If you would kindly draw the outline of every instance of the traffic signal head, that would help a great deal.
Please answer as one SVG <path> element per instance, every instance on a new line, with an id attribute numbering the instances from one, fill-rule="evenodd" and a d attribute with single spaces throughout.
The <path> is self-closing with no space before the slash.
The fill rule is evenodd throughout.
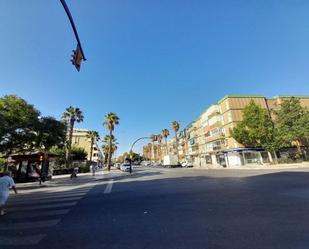
<path id="1" fill-rule="evenodd" d="M 71 55 L 72 57 L 71 61 L 74 66 L 76 67 L 77 71 L 80 71 L 81 62 L 84 58 L 83 59 L 83 55 L 79 46 L 78 44 L 76 50 L 72 50 L 73 54 Z"/>

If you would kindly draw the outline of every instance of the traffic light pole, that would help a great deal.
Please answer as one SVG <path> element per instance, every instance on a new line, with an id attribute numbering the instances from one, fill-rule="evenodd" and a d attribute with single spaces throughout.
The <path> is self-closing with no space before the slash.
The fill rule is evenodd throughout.
<path id="1" fill-rule="evenodd" d="M 86 58 L 83 51 L 80 41 L 75 25 L 71 14 L 69 9 L 65 1 L 66 0 L 60 0 L 60 1 L 63 6 L 68 17 L 73 30 L 75 36 L 77 41 L 78 46 L 82 54 L 84 62 L 85 60 L 86 62 Z"/>

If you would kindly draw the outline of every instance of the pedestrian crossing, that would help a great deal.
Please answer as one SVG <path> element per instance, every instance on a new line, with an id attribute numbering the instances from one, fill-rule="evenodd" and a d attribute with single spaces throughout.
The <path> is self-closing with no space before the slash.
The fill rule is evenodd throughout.
<path id="1" fill-rule="evenodd" d="M 56 188 L 45 191 L 27 194 L 11 195 L 6 208 L 8 212 L 5 216 L 0 216 L 0 248 L 16 248 L 17 246 L 26 247 L 37 245 L 47 234 L 48 230 L 60 223 L 63 217 L 68 214 L 73 207 L 88 193 L 92 186 L 85 186 L 80 188 L 64 187 L 60 189 Z"/>

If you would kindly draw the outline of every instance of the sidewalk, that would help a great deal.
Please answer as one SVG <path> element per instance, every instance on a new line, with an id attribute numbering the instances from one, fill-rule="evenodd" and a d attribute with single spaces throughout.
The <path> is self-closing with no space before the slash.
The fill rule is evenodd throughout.
<path id="1" fill-rule="evenodd" d="M 19 183 L 16 184 L 16 187 L 21 190 L 32 189 L 37 189 L 42 188 L 59 186 L 62 184 L 66 184 L 70 183 L 75 184 L 79 184 L 87 182 L 98 181 L 106 180 L 127 176 L 131 174 L 127 172 L 123 172 L 117 169 L 111 169 L 111 171 L 105 171 L 101 170 L 97 172 L 95 176 L 93 176 L 91 172 L 85 173 L 79 173 L 75 179 L 73 180 L 70 179 L 70 174 L 62 175 L 56 175 L 52 177 L 52 180 L 48 181 L 45 182 L 40 185 L 38 181 L 35 182 Z"/>
<path id="2" fill-rule="evenodd" d="M 282 164 L 256 164 L 237 166 L 232 166 L 224 167 L 220 165 L 200 166 L 201 167 L 197 166 L 193 167 L 193 169 L 216 169 L 229 170 L 242 169 L 246 169 L 251 170 L 249 169 L 256 170 L 271 170 L 294 169 L 308 169 L 309 171 L 309 162 L 302 162 L 302 163 Z"/>

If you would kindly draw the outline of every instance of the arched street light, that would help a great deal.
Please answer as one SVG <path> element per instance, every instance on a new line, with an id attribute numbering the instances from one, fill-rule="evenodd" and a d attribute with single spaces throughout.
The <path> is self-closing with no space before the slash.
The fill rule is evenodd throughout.
<path id="1" fill-rule="evenodd" d="M 129 154 L 130 152 L 130 158 L 132 154 L 133 152 L 133 148 L 136 143 L 141 140 L 146 139 L 150 139 L 150 137 L 141 137 L 137 139 L 133 142 L 133 144 L 132 145 Z M 130 173 L 132 173 L 132 158 L 131 158 L 130 159 Z"/>

